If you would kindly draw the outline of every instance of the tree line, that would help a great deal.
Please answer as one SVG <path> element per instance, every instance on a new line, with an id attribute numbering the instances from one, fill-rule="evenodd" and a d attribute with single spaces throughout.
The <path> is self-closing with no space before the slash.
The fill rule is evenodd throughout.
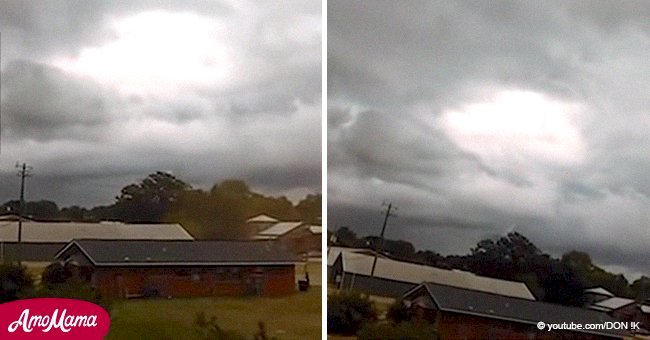
<path id="1" fill-rule="evenodd" d="M 102 221 L 119 221 L 129 223 L 181 223 L 196 239 L 239 238 L 244 237 L 253 232 L 245 223 L 246 219 L 263 212 L 280 220 L 296 221 L 300 220 L 306 223 L 316 223 L 321 216 L 321 194 L 309 194 L 295 205 L 284 196 L 277 197 L 269 196 L 254 192 L 243 180 L 225 180 L 212 186 L 208 191 L 196 188 L 169 173 L 159 171 L 151 174 L 139 182 L 124 186 L 112 204 L 90 208 L 75 206 L 60 208 L 55 202 L 44 200 L 25 203 L 23 215 L 31 219 L 45 221 L 97 222 Z M 20 201 L 12 200 L 0 205 L 0 211 L 4 213 L 16 213 L 20 211 Z"/>
<path id="2" fill-rule="evenodd" d="M 482 240 L 465 255 L 451 255 L 445 256 L 430 250 L 417 250 L 410 242 L 401 240 L 385 240 L 381 249 L 383 253 L 395 259 L 449 269 L 457 269 L 469 271 L 487 277 L 524 282 L 539 300 L 566 305 L 581 306 L 586 302 L 584 292 L 585 288 L 601 286 L 618 296 L 635 299 L 640 302 L 650 298 L 650 278 L 644 276 L 631 283 L 621 274 L 613 274 L 595 265 L 587 253 L 578 251 L 570 251 L 557 258 L 545 253 L 524 236 L 515 231 L 495 240 L 491 239 Z M 373 236 L 359 237 L 346 226 L 337 230 L 334 236 L 334 245 L 369 248 L 377 250 L 380 244 L 380 238 Z"/>

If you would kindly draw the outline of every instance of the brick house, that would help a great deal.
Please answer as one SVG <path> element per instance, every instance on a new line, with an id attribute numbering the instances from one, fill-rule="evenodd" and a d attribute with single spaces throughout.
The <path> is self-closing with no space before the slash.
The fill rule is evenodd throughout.
<path id="1" fill-rule="evenodd" d="M 297 261 L 294 255 L 276 244 L 267 242 L 225 241 L 192 241 L 74 240 L 61 249 L 56 255 L 56 259 L 79 267 L 81 273 L 86 273 L 85 279 L 104 296 L 123 298 L 142 296 L 187 297 L 237 295 L 277 296 L 289 294 L 295 291 L 295 274 L 294 265 Z"/>
<path id="2" fill-rule="evenodd" d="M 433 323 L 441 340 L 454 339 L 568 339 L 576 338 L 585 339 L 624 339 L 631 334 L 624 330 L 556 330 L 538 329 L 538 322 L 549 324 L 601 324 L 617 321 L 605 313 L 591 310 L 548 303 L 437 284 L 427 282 L 417 286 L 403 295 L 402 302 L 410 309 L 417 320 Z"/>

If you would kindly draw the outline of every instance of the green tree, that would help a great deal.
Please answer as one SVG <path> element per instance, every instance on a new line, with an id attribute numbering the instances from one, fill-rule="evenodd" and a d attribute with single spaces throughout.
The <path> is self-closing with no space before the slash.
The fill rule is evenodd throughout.
<path id="1" fill-rule="evenodd" d="M 170 207 L 179 197 L 184 192 L 191 189 L 190 185 L 168 173 L 159 171 L 151 174 L 137 184 L 130 184 L 123 188 L 116 200 L 114 207 L 117 213 L 118 217 L 127 222 L 161 222 Z"/>
<path id="2" fill-rule="evenodd" d="M 315 224 L 322 214 L 322 194 L 309 194 L 297 204 L 296 209 L 305 223 Z"/>

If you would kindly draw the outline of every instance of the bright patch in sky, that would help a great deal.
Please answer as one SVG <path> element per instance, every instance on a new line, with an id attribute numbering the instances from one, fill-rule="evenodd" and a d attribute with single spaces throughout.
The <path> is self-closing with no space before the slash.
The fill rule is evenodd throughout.
<path id="1" fill-rule="evenodd" d="M 101 82 L 114 84 L 122 93 L 143 95 L 152 94 L 168 95 L 176 93 L 186 87 L 199 86 L 213 86 L 225 83 L 232 65 L 229 56 L 228 46 L 219 41 L 223 31 L 215 22 L 193 13 L 173 13 L 161 11 L 151 11 L 113 21 L 109 26 L 116 37 L 103 45 L 83 48 L 76 58 L 55 61 L 56 65 L 69 72 L 94 78 Z"/>
<path id="2" fill-rule="evenodd" d="M 572 164 L 581 160 L 584 152 L 584 146 L 577 123 L 581 109 L 580 105 L 561 101 L 536 92 L 519 90 L 505 90 L 494 93 L 486 100 L 469 104 L 456 109 L 446 111 L 441 118 L 442 126 L 451 139 L 463 149 L 476 153 L 489 161 L 505 161 L 509 158 L 513 158 L 545 161 L 562 164 Z"/>

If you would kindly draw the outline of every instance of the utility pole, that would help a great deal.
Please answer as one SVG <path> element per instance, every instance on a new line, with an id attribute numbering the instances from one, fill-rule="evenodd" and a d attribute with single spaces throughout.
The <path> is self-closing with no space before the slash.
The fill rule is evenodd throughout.
<path id="1" fill-rule="evenodd" d="M 19 212 L 18 229 L 18 240 L 17 258 L 19 266 L 21 265 L 22 253 L 22 227 L 24 211 L 25 202 L 24 201 L 24 192 L 25 178 L 31 176 L 30 172 L 32 167 L 26 165 L 26 163 L 22 163 L 22 167 L 18 162 L 15 167 L 19 169 L 17 176 L 21 177 L 20 200 Z"/>
<path id="2" fill-rule="evenodd" d="M 394 216 L 394 214 L 391 214 L 391 209 L 393 208 L 392 203 L 389 203 L 386 210 L 382 228 L 380 236 L 380 246 L 375 251 L 375 255 L 371 271 L 371 275 L 369 276 L 373 277 L 377 261 L 378 255 L 379 252 L 383 250 L 384 244 L 384 235 L 388 220 L 389 216 Z"/>

